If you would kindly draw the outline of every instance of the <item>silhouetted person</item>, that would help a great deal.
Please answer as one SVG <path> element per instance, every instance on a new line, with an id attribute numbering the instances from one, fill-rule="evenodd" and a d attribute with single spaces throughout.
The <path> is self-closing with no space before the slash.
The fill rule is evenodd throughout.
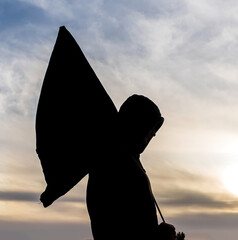
<path id="1" fill-rule="evenodd" d="M 89 173 L 89 179 L 87 191 L 87 204 L 90 217 L 93 235 L 95 240 L 110 239 L 117 239 L 170 240 L 175 239 L 175 230 L 172 225 L 162 224 L 159 228 L 157 219 L 156 210 L 149 180 L 143 167 L 140 161 L 140 155 L 161 126 L 164 120 L 157 106 L 150 100 L 143 96 L 137 95 L 133 95 L 124 102 L 119 111 L 117 127 L 118 131 L 113 134 L 115 134 L 109 146 L 104 146 L 109 149 L 105 153 L 103 161 L 99 159 L 100 164 L 96 164 Z M 165 237 L 166 234 L 174 237 Z"/>
<path id="2" fill-rule="evenodd" d="M 59 32 L 44 79 L 37 109 L 36 122 L 36 148 L 41 164 L 47 186 L 40 199 L 44 207 L 48 207 L 57 199 L 68 192 L 73 187 L 85 176 L 89 173 L 89 179 L 87 191 L 87 204 L 90 217 L 93 235 L 95 240 L 129 239 L 136 240 L 174 240 L 165 235 L 174 235 L 174 228 L 167 224 L 158 225 L 154 200 L 148 177 L 140 161 L 140 155 L 163 123 L 163 119 L 157 106 L 146 97 L 134 95 L 127 99 L 118 112 L 112 100 L 103 87 L 75 40 L 66 28 L 61 26 Z"/>

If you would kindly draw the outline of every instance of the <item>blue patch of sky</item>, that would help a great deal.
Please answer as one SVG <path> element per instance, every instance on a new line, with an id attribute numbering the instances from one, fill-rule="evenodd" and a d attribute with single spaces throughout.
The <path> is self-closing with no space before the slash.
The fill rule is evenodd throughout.
<path id="1" fill-rule="evenodd" d="M 43 10 L 34 6 L 29 4 L 16 1 L 2 1 L 4 2 L 0 2 L 0 27 L 1 31 L 11 28 L 15 28 L 29 23 L 34 24 L 34 23 L 42 21 L 46 16 Z"/>
<path id="2" fill-rule="evenodd" d="M 50 42 L 55 36 L 57 32 L 57 27 L 55 30 L 55 34 L 51 34 L 51 27 L 53 23 L 54 19 L 49 16 L 46 11 L 30 4 L 17 1 L 8 1 L 0 0 L 0 40 L 1 44 L 0 49 L 0 62 L 5 63 L 20 57 L 32 55 L 35 57 L 35 46 L 38 44 L 42 45 L 43 42 L 48 41 Z"/>
<path id="3" fill-rule="evenodd" d="M 43 9 L 34 6 L 29 4 L 11 0 L 9 1 L 0 1 L 0 40 L 2 44 L 2 51 L 5 51 L 5 53 L 1 53 L 2 57 L 6 57 L 8 58 L 15 57 L 15 53 L 21 51 L 29 53 L 31 48 L 32 43 L 34 43 L 40 40 L 39 37 L 42 39 L 39 34 L 43 34 L 39 32 L 39 26 L 43 26 L 50 21 Z"/>

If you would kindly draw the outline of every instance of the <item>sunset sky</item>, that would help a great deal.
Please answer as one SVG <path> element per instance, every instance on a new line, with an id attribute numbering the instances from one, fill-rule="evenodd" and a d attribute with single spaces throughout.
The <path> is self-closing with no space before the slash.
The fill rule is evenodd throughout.
<path id="1" fill-rule="evenodd" d="M 35 152 L 35 117 L 37 104 L 43 79 L 60 25 L 65 25 L 77 41 L 103 85 L 118 108 L 127 97 L 135 93 L 147 96 L 158 105 L 165 119 L 163 126 L 141 157 L 143 163 L 151 180 L 154 193 L 166 221 L 175 225 L 177 231 L 185 231 L 188 240 L 216 240 L 237 239 L 238 229 L 238 152 L 238 2 L 234 0 L 130 0 L 104 0 L 0 0 L 0 169 L 0 234 L 2 240 L 83 240 L 92 239 L 88 215 L 85 202 L 86 178 L 65 196 L 46 209 L 40 204 L 39 197 L 46 186 L 39 160 Z"/>

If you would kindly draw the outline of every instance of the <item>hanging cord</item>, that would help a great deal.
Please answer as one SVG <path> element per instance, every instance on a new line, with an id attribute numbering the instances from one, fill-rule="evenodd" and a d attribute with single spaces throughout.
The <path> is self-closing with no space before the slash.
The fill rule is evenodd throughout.
<path id="1" fill-rule="evenodd" d="M 165 223 L 165 220 L 162 214 L 162 212 L 161 212 L 157 202 L 155 198 L 153 197 L 154 198 L 154 202 L 158 211 L 163 222 Z"/>
<path id="2" fill-rule="evenodd" d="M 144 173 L 144 174 L 147 179 L 149 187 L 150 192 L 155 204 L 158 211 L 163 222 L 165 223 L 165 220 L 162 214 L 162 212 L 161 212 L 157 202 L 153 194 L 149 178 L 148 177 L 145 170 L 142 165 L 140 161 L 135 161 L 135 162 Z"/>

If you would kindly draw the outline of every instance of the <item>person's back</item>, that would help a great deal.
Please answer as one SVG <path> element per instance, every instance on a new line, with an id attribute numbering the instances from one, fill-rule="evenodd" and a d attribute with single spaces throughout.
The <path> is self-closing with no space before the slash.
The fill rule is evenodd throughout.
<path id="1" fill-rule="evenodd" d="M 150 190 L 150 185 L 147 177 L 139 161 L 139 158 L 127 152 L 118 152 L 117 156 L 111 158 L 112 163 L 110 168 L 106 167 L 90 173 L 89 177 L 87 193 L 87 198 L 88 210 L 90 215 L 93 234 L 95 240 L 106 239 L 152 239 L 152 234 L 158 225 L 154 203 Z"/>
<path id="2" fill-rule="evenodd" d="M 108 144 L 107 149 L 103 150 L 91 171 L 90 170 L 87 192 L 87 204 L 90 217 L 94 240 L 120 239 L 147 240 L 157 240 L 161 239 L 165 240 L 165 238 L 159 238 L 158 229 L 158 225 L 153 195 L 151 189 L 149 180 L 143 168 L 139 158 L 142 153 L 152 138 L 163 123 L 163 119 L 157 106 L 150 100 L 143 96 L 133 95 L 124 102 L 119 111 L 118 117 L 117 130 L 114 137 Z"/>

